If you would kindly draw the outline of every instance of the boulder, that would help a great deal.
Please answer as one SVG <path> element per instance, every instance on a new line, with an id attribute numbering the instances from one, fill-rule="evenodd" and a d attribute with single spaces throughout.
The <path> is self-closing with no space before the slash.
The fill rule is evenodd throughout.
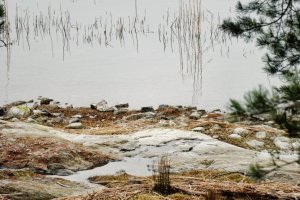
<path id="1" fill-rule="evenodd" d="M 11 107 L 8 111 L 6 115 L 10 117 L 12 117 L 21 118 L 30 116 L 31 112 L 31 109 L 29 107 L 23 106 L 13 106 L 15 107 Z"/>

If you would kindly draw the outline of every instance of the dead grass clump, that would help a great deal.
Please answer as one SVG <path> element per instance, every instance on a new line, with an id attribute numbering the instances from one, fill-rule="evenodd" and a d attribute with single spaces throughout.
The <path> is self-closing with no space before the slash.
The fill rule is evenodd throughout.
<path id="1" fill-rule="evenodd" d="M 195 170 L 184 172 L 171 176 L 171 179 L 186 179 L 193 178 L 197 180 L 211 180 L 226 181 L 240 183 L 240 182 L 245 183 L 253 183 L 254 181 L 248 177 L 238 172 L 228 172 L 216 170 L 212 170 L 206 169 L 208 170 Z"/>
<path id="2" fill-rule="evenodd" d="M 170 161 L 168 157 L 166 156 L 162 156 L 159 161 L 158 164 L 157 169 L 154 168 L 153 171 L 153 179 L 155 184 L 153 190 L 163 194 L 170 194 L 172 190 L 170 182 Z"/>

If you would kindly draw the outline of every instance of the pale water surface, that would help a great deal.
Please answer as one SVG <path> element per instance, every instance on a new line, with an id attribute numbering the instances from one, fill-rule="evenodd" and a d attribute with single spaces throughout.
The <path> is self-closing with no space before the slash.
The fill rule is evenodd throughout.
<path id="1" fill-rule="evenodd" d="M 210 48 L 202 54 L 202 74 L 201 89 L 195 94 L 194 78 L 184 73 L 189 66 L 181 66 L 178 45 L 175 39 L 171 46 L 170 31 L 171 21 L 178 16 L 180 0 L 137 0 L 135 5 L 135 0 L 9 0 L 8 4 L 11 27 L 11 38 L 14 44 L 11 48 L 11 55 L 10 66 L 7 66 L 6 48 L 0 48 L 0 105 L 17 100 L 27 100 L 41 96 L 51 97 L 62 102 L 67 102 L 79 106 L 87 106 L 91 103 L 105 99 L 111 104 L 129 102 L 131 107 L 135 108 L 148 105 L 156 106 L 160 104 L 185 105 L 195 105 L 209 109 L 224 108 L 229 98 L 236 98 L 241 99 L 245 91 L 249 90 L 260 84 L 267 86 L 278 84 L 276 80 L 269 79 L 262 69 L 261 57 L 263 52 L 255 48 L 253 44 L 246 44 L 235 39 L 227 40 L 226 44 L 214 44 L 214 48 Z M 206 16 L 206 20 L 203 19 L 201 30 L 203 46 L 211 30 L 216 28 L 219 20 L 234 14 L 235 0 L 201 0 L 201 16 Z M 68 44 L 64 44 L 61 29 L 56 30 L 52 28 L 52 35 L 34 33 L 34 21 L 41 18 L 46 19 L 50 14 L 53 19 L 61 19 L 65 22 L 69 15 L 71 27 L 70 40 Z M 124 27 L 130 29 L 129 21 L 136 17 L 143 21 L 143 28 L 146 33 L 139 33 L 135 34 L 125 33 L 123 40 L 119 40 L 114 33 L 119 18 L 123 19 Z M 96 23 L 100 24 L 109 26 L 114 25 L 112 36 L 107 44 L 104 44 L 103 29 L 93 30 L 87 28 Z M 18 18 L 23 20 L 23 25 L 31 29 L 21 33 L 18 40 L 15 22 Z M 102 35 L 101 42 L 97 41 L 87 42 L 86 34 L 94 31 L 94 35 Z M 168 41 L 165 48 L 163 42 L 159 42 L 159 31 L 165 30 L 165 35 Z M 188 5 L 189 0 L 184 0 L 183 4 Z"/>

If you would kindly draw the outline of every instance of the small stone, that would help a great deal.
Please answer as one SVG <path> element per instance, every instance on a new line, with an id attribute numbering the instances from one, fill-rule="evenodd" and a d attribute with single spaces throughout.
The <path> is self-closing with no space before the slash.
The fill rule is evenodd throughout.
<path id="1" fill-rule="evenodd" d="M 236 139 L 241 139 L 242 137 L 240 135 L 236 134 L 232 134 L 227 137 L 231 138 Z"/>
<path id="2" fill-rule="evenodd" d="M 82 115 L 78 114 L 77 115 L 73 115 L 72 118 L 77 118 L 81 119 L 82 117 Z"/>
<path id="3" fill-rule="evenodd" d="M 197 107 L 195 106 L 187 106 L 185 107 L 184 107 L 186 111 L 198 110 L 197 109 Z"/>
<path id="4" fill-rule="evenodd" d="M 267 125 L 274 125 L 275 123 L 275 121 L 271 120 L 264 123 Z"/>
<path id="5" fill-rule="evenodd" d="M 215 139 L 218 139 L 220 137 L 217 135 L 213 135 L 214 140 Z"/>
<path id="6" fill-rule="evenodd" d="M 155 117 L 156 113 L 152 112 L 146 112 L 145 114 L 144 112 L 144 117 L 147 119 L 151 119 Z"/>
<path id="7" fill-rule="evenodd" d="M 212 110 L 211 113 L 217 113 L 221 114 L 221 109 L 214 109 L 216 110 Z"/>
<path id="8" fill-rule="evenodd" d="M 154 108 L 151 106 L 147 106 L 149 107 L 143 107 L 141 108 L 141 112 L 154 112 Z"/>
<path id="9" fill-rule="evenodd" d="M 118 104 L 114 106 L 118 109 L 124 108 L 128 108 L 129 106 L 129 104 L 127 103 L 123 104 Z"/>
<path id="10" fill-rule="evenodd" d="M 191 119 L 197 120 L 201 118 L 201 116 L 202 116 L 199 112 L 195 111 L 188 117 Z"/>
<path id="11" fill-rule="evenodd" d="M 52 113 L 52 116 L 56 117 L 64 115 L 61 113 Z"/>
<path id="12" fill-rule="evenodd" d="M 272 118 L 270 114 L 268 113 L 262 113 L 264 114 L 259 114 L 251 116 L 254 117 L 252 118 L 262 121 L 268 121 Z"/>
<path id="13" fill-rule="evenodd" d="M 111 112 L 115 110 L 116 110 L 116 108 L 107 104 L 108 103 L 104 100 L 100 101 L 100 102 L 96 104 L 96 109 L 101 112 Z"/>
<path id="14" fill-rule="evenodd" d="M 170 120 L 170 118 L 165 116 L 166 115 L 159 115 L 159 118 L 162 120 Z"/>
<path id="15" fill-rule="evenodd" d="M 96 110 L 97 108 L 96 104 L 92 104 L 91 103 L 90 108 Z"/>
<path id="16" fill-rule="evenodd" d="M 169 122 L 166 120 L 161 120 L 160 119 L 159 124 L 164 127 L 169 126 Z"/>
<path id="17" fill-rule="evenodd" d="M 65 128 L 74 129 L 81 129 L 85 127 L 81 124 L 83 123 L 77 122 L 75 123 L 70 124 Z"/>
<path id="18" fill-rule="evenodd" d="M 264 142 L 262 142 L 255 140 L 252 140 L 245 142 L 250 146 L 256 149 L 260 148 L 264 146 Z"/>
<path id="19" fill-rule="evenodd" d="M 54 120 L 54 122 L 59 123 L 63 122 L 63 118 L 61 116 L 57 116 Z"/>
<path id="20" fill-rule="evenodd" d="M 232 133 L 235 134 L 242 136 L 248 135 L 249 133 L 249 131 L 243 128 L 239 127 L 237 128 L 235 128 Z"/>
<path id="21" fill-rule="evenodd" d="M 35 123 L 36 121 L 30 117 L 30 118 L 27 119 L 26 122 L 31 123 Z"/>
<path id="22" fill-rule="evenodd" d="M 53 124 L 53 120 L 47 120 L 46 125 L 48 126 L 52 126 Z"/>
<path id="23" fill-rule="evenodd" d="M 27 103 L 26 101 L 16 101 L 9 104 L 11 106 L 19 106 L 23 105 Z"/>
<path id="24" fill-rule="evenodd" d="M 218 124 L 214 124 L 211 128 L 212 131 L 217 131 L 221 130 L 221 128 Z"/>
<path id="25" fill-rule="evenodd" d="M 53 102 L 53 99 L 46 98 L 44 97 L 45 98 L 40 98 L 40 105 L 49 105 L 52 100 Z"/>
<path id="26" fill-rule="evenodd" d="M 193 128 L 192 131 L 197 132 L 204 132 L 206 130 L 202 127 L 195 127 L 197 128 Z"/>
<path id="27" fill-rule="evenodd" d="M 168 105 L 162 104 L 158 106 L 158 109 L 165 109 L 171 107 Z"/>
<path id="28" fill-rule="evenodd" d="M 117 171 L 116 174 L 117 175 L 127 174 L 125 173 L 127 172 L 123 169 L 121 169 Z"/>
<path id="29" fill-rule="evenodd" d="M 119 108 L 119 109 L 114 111 L 114 115 L 118 115 L 127 113 L 128 111 L 128 109 L 124 108 Z"/>
<path id="30" fill-rule="evenodd" d="M 291 141 L 290 138 L 285 137 L 281 136 L 283 137 L 276 137 L 273 141 L 273 142 L 275 145 L 277 147 L 282 150 L 290 150 L 292 147 L 290 141 Z"/>
<path id="31" fill-rule="evenodd" d="M 39 107 L 38 103 L 34 103 L 31 108 L 33 110 L 37 109 Z"/>
<path id="32" fill-rule="evenodd" d="M 4 116 L 5 112 L 5 109 L 2 107 L 0 107 L 0 116 Z"/>
<path id="33" fill-rule="evenodd" d="M 267 138 L 266 137 L 266 132 L 264 131 L 258 131 L 260 132 L 256 132 L 256 138 L 261 139 Z"/>
<path id="34" fill-rule="evenodd" d="M 80 119 L 78 118 L 72 118 L 69 120 L 69 124 L 76 123 L 76 122 L 80 122 Z"/>
<path id="35" fill-rule="evenodd" d="M 48 121 L 48 117 L 44 116 L 46 117 L 38 117 L 36 120 L 41 123 L 46 123 Z"/>
<path id="36" fill-rule="evenodd" d="M 33 114 L 37 116 L 45 116 L 49 117 L 53 115 L 48 111 L 46 110 L 33 110 Z"/>
<path id="37" fill-rule="evenodd" d="M 14 118 L 11 119 L 11 122 L 19 122 L 20 120 L 19 119 L 14 117 Z"/>

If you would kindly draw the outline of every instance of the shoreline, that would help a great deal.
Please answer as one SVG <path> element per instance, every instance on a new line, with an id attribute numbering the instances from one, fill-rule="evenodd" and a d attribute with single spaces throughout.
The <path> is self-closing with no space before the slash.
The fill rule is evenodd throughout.
<path id="1" fill-rule="evenodd" d="M 75 180 L 90 181 L 89 173 L 97 177 L 92 180 L 102 183 L 102 176 L 107 176 L 100 171 L 109 163 L 115 165 L 115 171 L 119 170 L 121 174 L 127 172 L 122 170 L 127 164 L 130 170 L 136 165 L 130 161 L 137 162 L 135 158 L 152 159 L 157 158 L 168 152 L 171 160 L 175 177 L 184 171 L 209 170 L 205 173 L 211 173 L 215 170 L 221 170 L 217 173 L 240 173 L 244 180 L 250 178 L 245 174 L 251 163 L 272 161 L 272 153 L 277 153 L 280 158 L 276 162 L 281 165 L 287 162 L 294 162 L 297 157 L 297 148 L 300 144 L 300 138 L 289 138 L 287 132 L 281 129 L 273 122 L 260 116 L 249 118 L 237 118 L 233 115 L 217 110 L 210 112 L 192 107 L 162 105 L 155 109 L 151 106 L 142 108 L 138 110 L 131 110 L 128 103 L 111 106 L 103 100 L 96 104 L 92 104 L 88 107 L 65 107 L 48 98 L 41 98 L 38 103 L 30 102 L 15 102 L 0 109 L 0 149 L 2 153 L 0 159 L 0 167 L 5 169 L 0 171 L 0 181 L 6 182 L 0 189 L 13 195 L 15 194 L 8 189 L 12 187 L 19 191 L 35 191 L 30 195 L 41 192 L 43 199 L 50 199 L 54 196 L 59 197 L 78 194 L 91 191 L 86 184 L 73 181 Z M 296 184 L 300 177 L 299 172 L 299 164 L 293 163 L 269 175 L 265 181 L 275 182 L 276 188 L 283 183 Z M 51 195 L 35 189 L 42 182 L 46 182 L 49 186 Z M 131 178 L 123 187 L 131 186 L 131 180 L 137 178 Z M 46 177 L 50 174 L 59 175 L 55 178 Z M 145 182 L 145 187 L 149 188 L 149 182 Z M 251 187 L 262 187 L 256 183 Z M 73 177 L 72 180 L 67 180 L 67 176 Z M 96 194 L 103 194 L 99 190 Z"/>

